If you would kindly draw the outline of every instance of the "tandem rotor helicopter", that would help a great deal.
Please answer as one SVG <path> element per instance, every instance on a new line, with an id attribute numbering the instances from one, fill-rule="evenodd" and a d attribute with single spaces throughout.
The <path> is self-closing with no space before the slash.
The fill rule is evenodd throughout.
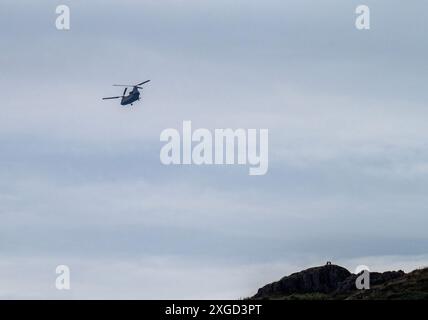
<path id="1" fill-rule="evenodd" d="M 135 85 L 112 85 L 115 86 L 125 87 L 124 91 L 122 95 L 122 96 L 109 97 L 103 98 L 103 100 L 116 99 L 121 98 L 121 106 L 125 106 L 130 104 L 132 106 L 135 101 L 139 101 L 140 99 L 140 93 L 139 89 L 143 89 L 144 88 L 140 86 L 150 82 L 150 80 L 147 80 Z M 134 88 L 128 93 L 130 94 L 126 95 L 128 88 Z"/>

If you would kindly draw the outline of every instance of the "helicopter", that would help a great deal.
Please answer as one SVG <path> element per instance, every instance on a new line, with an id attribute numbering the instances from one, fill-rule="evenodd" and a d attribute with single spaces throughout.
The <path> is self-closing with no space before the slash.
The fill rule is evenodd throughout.
<path id="1" fill-rule="evenodd" d="M 124 91 L 122 95 L 122 96 L 109 97 L 103 98 L 103 100 L 116 99 L 121 98 L 121 106 L 125 106 L 130 104 L 132 106 L 135 101 L 139 101 L 140 99 L 140 91 L 137 89 L 144 89 L 140 86 L 150 82 L 150 80 L 147 80 L 142 82 L 135 85 L 118 85 L 116 84 L 112 86 L 116 86 L 125 87 Z M 127 96 L 126 94 L 128 88 L 132 88 L 132 89 Z"/>

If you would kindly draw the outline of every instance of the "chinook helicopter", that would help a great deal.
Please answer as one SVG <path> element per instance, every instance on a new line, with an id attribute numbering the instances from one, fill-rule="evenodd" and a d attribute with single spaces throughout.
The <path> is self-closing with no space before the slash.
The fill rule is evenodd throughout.
<path id="1" fill-rule="evenodd" d="M 139 101 L 140 99 L 140 93 L 139 89 L 143 89 L 144 88 L 140 86 L 150 82 L 150 79 L 135 85 L 112 85 L 115 86 L 125 87 L 124 91 L 122 96 L 109 97 L 103 98 L 103 100 L 116 99 L 121 98 L 121 106 L 125 106 L 130 104 L 132 106 L 135 101 Z M 128 95 L 126 95 L 128 88 L 132 88 Z"/>

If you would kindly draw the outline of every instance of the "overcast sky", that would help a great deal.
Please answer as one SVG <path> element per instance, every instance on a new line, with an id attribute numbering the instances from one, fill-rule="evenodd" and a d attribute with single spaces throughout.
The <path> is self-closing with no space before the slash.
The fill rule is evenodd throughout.
<path id="1" fill-rule="evenodd" d="M 355 8 L 362 2 L 353 0 L 203 1 L 189 0 L 139 1 L 2 1 L 0 5 L 0 258 L 0 298 L 237 298 L 254 294 L 260 286 L 293 272 L 331 260 L 352 270 L 361 263 L 375 270 L 406 269 L 428 265 L 428 200 L 428 108 L 428 86 L 426 1 L 370 0 L 363 2 L 371 8 L 371 31 L 358 31 L 355 27 Z M 269 128 L 269 170 L 266 176 L 248 176 L 248 166 L 163 166 L 159 159 L 161 130 L 181 127 L 183 120 L 191 120 L 194 128 Z M 137 83 L 150 78 L 141 101 L 130 108 L 121 108 L 117 100 L 101 101 L 104 96 L 120 95 L 122 89 L 110 86 L 114 83 Z M 58 31 L 55 27 L 55 7 L 61 3 L 71 6 L 71 31 Z M 71 292 L 55 290 L 55 266 L 62 264 L 71 267 Z"/>

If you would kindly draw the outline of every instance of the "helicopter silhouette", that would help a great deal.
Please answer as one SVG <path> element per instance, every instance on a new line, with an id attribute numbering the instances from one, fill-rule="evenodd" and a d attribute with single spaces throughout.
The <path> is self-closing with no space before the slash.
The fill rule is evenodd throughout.
<path id="1" fill-rule="evenodd" d="M 130 104 L 132 106 L 135 101 L 139 101 L 140 99 L 140 93 L 139 89 L 143 89 L 144 88 L 140 86 L 152 81 L 151 80 L 147 80 L 135 85 L 112 85 L 115 86 L 125 87 L 124 91 L 122 95 L 123 96 L 107 97 L 103 98 L 103 100 L 105 100 L 116 99 L 121 98 L 121 106 L 125 106 Z M 130 94 L 126 95 L 128 88 L 134 88 L 128 93 Z"/>

